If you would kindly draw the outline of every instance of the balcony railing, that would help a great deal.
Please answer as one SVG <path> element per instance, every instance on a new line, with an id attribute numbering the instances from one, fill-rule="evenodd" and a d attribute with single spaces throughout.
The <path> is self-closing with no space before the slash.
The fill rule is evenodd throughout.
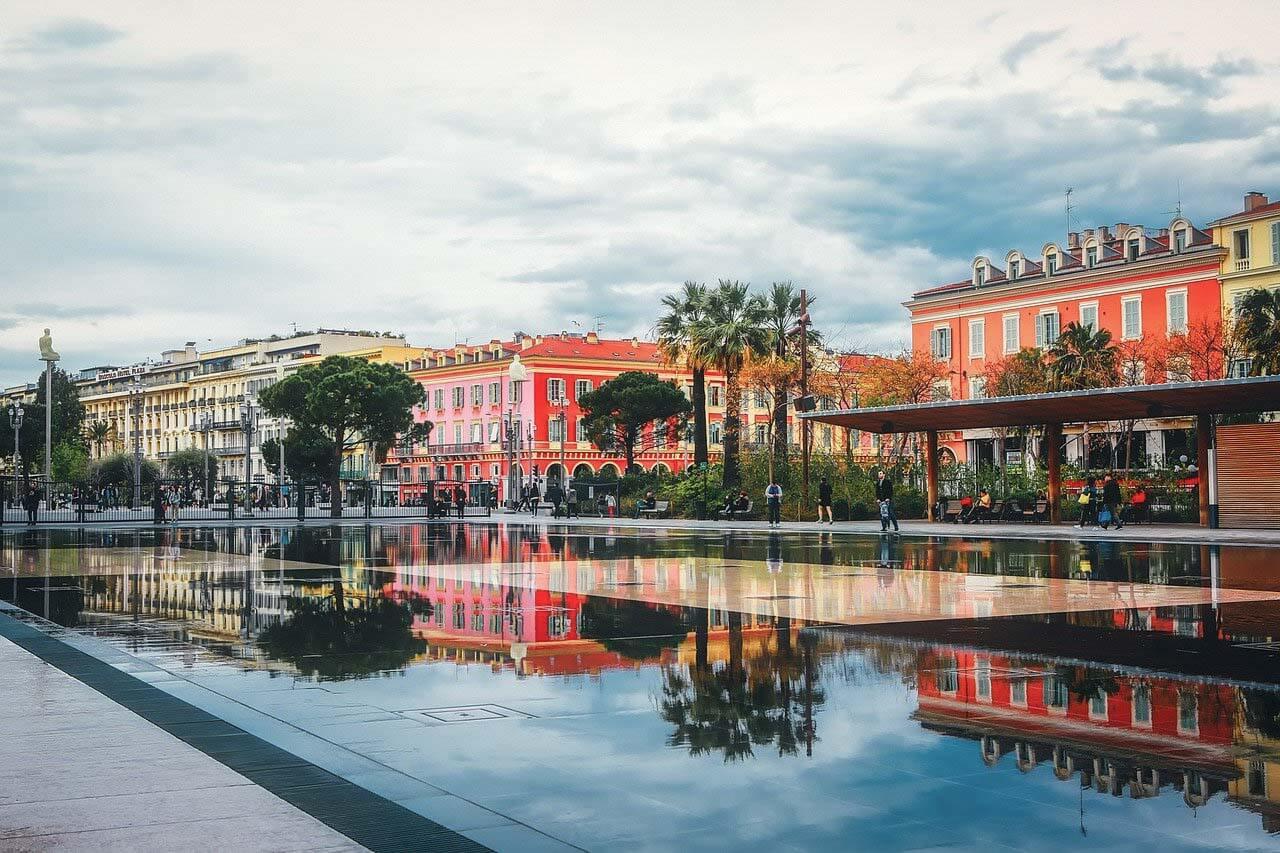
<path id="1" fill-rule="evenodd" d="M 469 442 L 465 443 L 432 445 L 424 449 L 430 456 L 454 456 L 469 455 L 484 452 L 489 446 L 484 442 Z"/>
<path id="2" fill-rule="evenodd" d="M 1235 271 L 1245 271 L 1250 269 L 1250 258 L 1240 258 L 1235 261 Z"/>

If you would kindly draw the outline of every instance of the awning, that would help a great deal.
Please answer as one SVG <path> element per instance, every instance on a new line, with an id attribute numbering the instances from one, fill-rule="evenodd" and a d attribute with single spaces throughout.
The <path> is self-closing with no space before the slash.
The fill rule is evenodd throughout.
<path id="1" fill-rule="evenodd" d="M 895 433 L 1038 425 L 1048 423 L 1065 424 L 1185 416 L 1280 411 L 1280 375 L 1232 379 L 1109 388 L 1004 397 L 944 401 L 922 404 L 821 411 L 800 414 L 800 418 L 876 433 Z"/>

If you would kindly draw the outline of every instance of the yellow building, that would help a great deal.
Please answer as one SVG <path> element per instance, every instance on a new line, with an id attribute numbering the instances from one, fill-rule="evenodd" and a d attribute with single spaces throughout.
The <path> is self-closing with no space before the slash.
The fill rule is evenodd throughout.
<path id="1" fill-rule="evenodd" d="M 127 367 L 95 367 L 81 371 L 77 380 L 78 393 L 85 408 L 85 424 L 103 421 L 110 427 L 110 437 L 100 446 L 89 448 L 95 457 L 131 448 L 136 438 L 145 457 L 161 462 L 179 450 L 207 448 L 218 460 L 219 476 L 245 477 L 245 440 L 240 423 L 245 401 L 301 367 L 326 356 L 339 354 L 403 366 L 421 357 L 424 349 L 409 346 L 403 338 L 370 333 L 325 329 L 282 337 L 241 341 L 236 345 L 199 353 L 194 343 L 162 353 L 159 361 L 148 361 Z M 285 426 L 276 420 L 260 416 L 250 452 L 254 479 L 262 479 L 265 472 L 258 448 L 263 440 L 279 436 Z"/>
<path id="2" fill-rule="evenodd" d="M 1210 223 L 1214 243 L 1227 249 L 1220 271 L 1223 310 L 1230 316 L 1234 315 L 1244 294 L 1251 290 L 1280 288 L 1280 201 L 1272 202 L 1261 192 L 1248 192 L 1244 198 L 1244 210 Z"/>

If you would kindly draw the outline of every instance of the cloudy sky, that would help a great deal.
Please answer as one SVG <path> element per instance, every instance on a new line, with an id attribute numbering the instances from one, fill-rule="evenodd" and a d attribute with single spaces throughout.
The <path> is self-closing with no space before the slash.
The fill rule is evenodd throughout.
<path id="1" fill-rule="evenodd" d="M 188 340 L 212 344 L 315 326 L 387 329 L 431 345 L 604 323 L 605 334 L 649 332 L 662 294 L 685 279 L 794 280 L 818 295 L 814 318 L 843 345 L 888 349 L 905 340 L 903 299 L 911 290 L 963 276 L 974 254 L 1037 248 L 1066 231 L 1062 191 L 1073 186 L 1079 227 L 1121 221 L 1166 225 L 1178 197 L 1197 223 L 1237 210 L 1245 189 L 1280 194 L 1280 65 L 1261 34 L 1280 31 L 1280 5 L 1264 0 L 1239 3 L 864 3 L 155 3 L 4 0 L 0 34 L 0 384 L 31 380 L 40 328 L 49 325 L 68 368 L 132 362 Z"/>

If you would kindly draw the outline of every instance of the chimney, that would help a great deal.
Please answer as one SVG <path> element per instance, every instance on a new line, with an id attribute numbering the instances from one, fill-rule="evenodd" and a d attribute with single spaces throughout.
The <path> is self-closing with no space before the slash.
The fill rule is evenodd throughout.
<path id="1" fill-rule="evenodd" d="M 1082 235 L 1084 241 L 1087 241 L 1093 238 L 1095 233 L 1093 228 L 1083 230 Z"/>
<path id="2" fill-rule="evenodd" d="M 632 348 L 639 348 L 639 339 L 636 337 L 632 337 L 631 342 Z"/>
<path id="3" fill-rule="evenodd" d="M 1244 195 L 1244 212 L 1250 212 L 1269 203 L 1268 197 L 1263 193 L 1256 191 L 1250 191 Z"/>
<path id="4" fill-rule="evenodd" d="M 1129 223 L 1119 222 L 1115 226 L 1115 234 L 1118 239 L 1123 239 L 1129 228 Z"/>
<path id="5" fill-rule="evenodd" d="M 598 333 L 594 330 L 586 332 L 586 342 L 589 344 L 599 344 L 599 337 Z"/>
<path id="6" fill-rule="evenodd" d="M 522 351 L 532 347 L 535 343 L 534 339 L 527 335 L 522 336 L 520 343 Z"/>
<path id="7" fill-rule="evenodd" d="M 1071 249 L 1076 249 L 1080 247 L 1080 236 L 1078 232 L 1071 231 L 1067 233 L 1067 246 Z"/>
<path id="8" fill-rule="evenodd" d="M 1100 226 L 1098 229 L 1099 238 L 1101 242 L 1110 242 L 1114 239 L 1107 226 Z"/>

